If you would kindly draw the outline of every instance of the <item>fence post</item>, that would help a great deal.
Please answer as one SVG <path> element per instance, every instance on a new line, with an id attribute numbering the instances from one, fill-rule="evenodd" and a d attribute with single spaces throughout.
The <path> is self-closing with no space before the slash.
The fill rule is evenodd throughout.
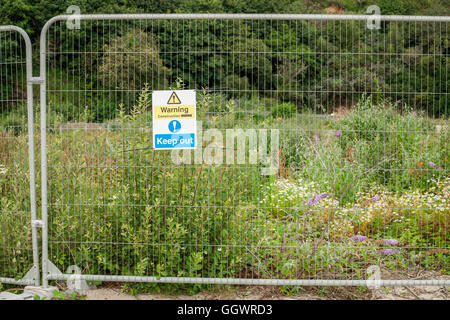
<path id="1" fill-rule="evenodd" d="M 41 146 L 41 181 L 42 223 L 43 221 L 42 230 L 42 284 L 44 288 L 48 288 L 48 225 L 47 202 L 47 149 L 46 126 L 46 36 L 48 28 L 51 25 L 49 20 L 44 26 L 41 32 L 40 43 L 40 77 L 42 81 L 40 85 L 40 114 Z"/>
<path id="2" fill-rule="evenodd" d="M 30 189 L 30 209 L 31 213 L 30 220 L 32 231 L 33 267 L 29 274 L 31 278 L 29 279 L 23 279 L 27 281 L 32 279 L 31 283 L 37 286 L 40 284 L 39 267 L 39 257 L 37 237 L 37 228 L 40 223 L 34 223 L 37 221 L 36 208 L 36 193 L 35 170 L 35 158 L 34 135 L 34 125 L 33 102 L 33 87 L 34 79 L 32 75 L 32 50 L 31 41 L 27 33 L 22 28 L 15 26 L 0 26 L 0 32 L 11 31 L 19 33 L 25 41 L 26 57 L 26 63 L 27 109 L 28 144 L 29 159 Z"/>

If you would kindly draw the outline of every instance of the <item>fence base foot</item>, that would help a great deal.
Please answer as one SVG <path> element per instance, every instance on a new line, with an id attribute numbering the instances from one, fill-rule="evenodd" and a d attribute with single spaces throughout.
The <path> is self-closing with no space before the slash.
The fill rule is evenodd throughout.
<path id="1" fill-rule="evenodd" d="M 71 275 L 67 281 L 67 286 L 68 290 L 67 291 L 71 294 L 75 292 L 80 294 L 84 293 L 90 289 L 89 285 L 88 285 L 86 280 L 80 279 L 79 276 L 81 276 L 81 270 L 78 266 L 74 265 L 70 266 L 69 266 L 66 272 L 67 274 L 71 274 Z"/>
<path id="2" fill-rule="evenodd" d="M 91 289 L 86 280 L 80 279 L 81 273 L 81 269 L 75 265 L 70 265 L 65 273 L 69 275 L 67 279 L 67 287 L 66 294 L 78 293 L 82 294 Z M 63 275 L 63 273 L 48 259 L 47 265 L 49 274 L 58 275 Z"/>
<path id="3" fill-rule="evenodd" d="M 33 295 L 29 294 L 29 293 L 15 294 L 8 292 L 0 292 L 0 301 L 3 300 L 33 300 Z"/>
<path id="4" fill-rule="evenodd" d="M 32 286 L 28 286 L 24 288 L 24 294 L 29 294 L 33 295 L 33 297 L 37 295 L 41 298 L 44 298 L 48 300 L 54 297 L 54 290 L 59 291 L 57 287 L 47 287 L 47 288 Z"/>
<path id="5" fill-rule="evenodd" d="M 39 270 L 37 266 L 33 266 L 25 275 L 22 279 L 24 281 L 30 281 L 32 285 L 33 284 L 37 284 L 39 283 Z M 36 279 L 37 281 L 38 283 L 36 283 Z"/>

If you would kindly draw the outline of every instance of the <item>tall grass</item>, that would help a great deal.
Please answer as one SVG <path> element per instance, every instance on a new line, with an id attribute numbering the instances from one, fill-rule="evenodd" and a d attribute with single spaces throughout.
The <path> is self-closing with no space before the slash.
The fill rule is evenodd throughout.
<path id="1" fill-rule="evenodd" d="M 426 267 L 448 272 L 448 251 L 430 252 L 425 248 L 446 248 L 449 233 L 448 226 L 448 134 L 445 126 L 437 133 L 435 123 L 422 115 L 398 108 L 385 102 L 375 103 L 367 96 L 343 117 L 326 118 L 307 113 L 280 116 L 261 100 L 252 98 L 260 118 L 246 112 L 243 117 L 235 117 L 237 104 L 245 105 L 244 101 L 205 96 L 200 104 L 207 112 L 201 113 L 205 128 L 280 128 L 280 170 L 276 176 L 261 176 L 258 165 L 174 165 L 169 151 L 153 151 L 151 142 L 150 113 L 138 104 L 149 102 L 143 98 L 128 114 L 121 109 L 110 123 L 86 127 L 65 123 L 64 117 L 55 110 L 48 135 L 49 235 L 50 259 L 63 271 L 75 263 L 87 274 L 103 274 L 212 277 L 318 278 L 362 278 L 367 265 L 380 264 L 395 268 Z M 27 242 L 31 231 L 25 222 L 6 212 L 27 211 L 26 166 L 18 166 L 26 157 L 26 135 L 22 132 L 11 132 L 5 128 L 0 131 L 1 165 L 12 165 L 23 174 L 15 174 L 9 168 L 1 173 L 0 208 L 2 225 L 8 226 L 8 235 L 1 234 L 1 245 Z M 378 241 L 393 237 L 399 241 L 398 254 L 386 257 L 379 251 L 389 247 Z M 350 238 L 355 235 L 366 235 L 370 240 L 359 244 Z M 9 261 L 12 252 L 2 250 L 0 260 Z M 326 197 L 314 204 L 309 200 L 324 192 Z M 14 274 L 15 264 L 3 264 Z M 281 107 L 273 110 L 291 110 Z"/>

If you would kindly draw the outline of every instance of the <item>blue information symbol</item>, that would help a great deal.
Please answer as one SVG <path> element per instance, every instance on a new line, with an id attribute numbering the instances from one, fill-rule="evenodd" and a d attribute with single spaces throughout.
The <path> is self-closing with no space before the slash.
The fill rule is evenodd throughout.
<path id="1" fill-rule="evenodd" d="M 168 127 L 169 131 L 173 133 L 175 133 L 179 131 L 180 131 L 181 127 L 181 123 L 180 122 L 176 120 L 172 120 L 169 124 Z"/>

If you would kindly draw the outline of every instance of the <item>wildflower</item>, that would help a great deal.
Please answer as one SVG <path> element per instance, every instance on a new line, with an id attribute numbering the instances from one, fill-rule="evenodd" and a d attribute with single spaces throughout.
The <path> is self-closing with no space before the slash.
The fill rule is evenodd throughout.
<path id="1" fill-rule="evenodd" d="M 316 133 L 315 132 L 314 138 L 316 143 L 320 142 L 320 139 L 318 134 Z"/>
<path id="2" fill-rule="evenodd" d="M 440 171 L 443 169 L 441 168 L 434 163 L 430 161 L 429 163 L 428 161 L 428 165 L 432 168 Z"/>
<path id="3" fill-rule="evenodd" d="M 392 249 L 385 249 L 381 251 L 382 254 L 387 255 L 391 255 L 398 254 L 399 252 L 398 250 Z"/>
<path id="4" fill-rule="evenodd" d="M 380 196 L 379 195 L 375 195 L 374 197 L 370 199 L 371 202 L 375 202 L 379 200 L 380 198 Z"/>
<path id="5" fill-rule="evenodd" d="M 416 171 L 412 169 L 411 170 L 410 168 L 409 173 L 414 173 Z"/>
<path id="6" fill-rule="evenodd" d="M 307 201 L 308 206 L 309 205 L 313 205 L 317 203 L 321 200 L 325 198 L 330 195 L 332 194 L 328 193 L 323 193 L 321 194 L 320 194 L 314 197 Z"/>
<path id="7" fill-rule="evenodd" d="M 423 164 L 423 162 L 420 162 L 416 165 L 419 167 L 421 167 Z"/>
<path id="8" fill-rule="evenodd" d="M 396 246 L 394 245 L 398 245 L 398 241 L 395 239 L 384 239 L 383 242 L 385 244 L 392 245 Z"/>
<path id="9" fill-rule="evenodd" d="M 1 165 L 0 166 L 0 175 L 2 175 L 6 174 L 8 170 L 7 169 L 5 166 Z"/>
<path id="10" fill-rule="evenodd" d="M 362 242 L 368 240 L 368 237 L 360 235 L 356 235 L 352 237 L 352 240 L 359 242 Z"/>
<path id="11" fill-rule="evenodd" d="M 341 131 L 339 130 L 337 130 L 336 137 L 339 137 L 337 138 L 341 137 Z"/>

